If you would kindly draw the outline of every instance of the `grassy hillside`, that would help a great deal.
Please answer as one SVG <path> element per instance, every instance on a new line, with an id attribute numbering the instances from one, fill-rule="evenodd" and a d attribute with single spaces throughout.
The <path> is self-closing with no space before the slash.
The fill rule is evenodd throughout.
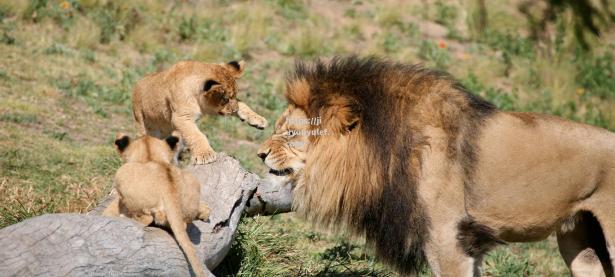
<path id="1" fill-rule="evenodd" d="M 93 0 L 75 1 L 0 1 L 0 173 L 0 228 L 40 214 L 55 212 L 85 212 L 111 189 L 111 177 L 120 162 L 111 145 L 116 131 L 134 133 L 130 105 L 130 90 L 141 76 L 185 59 L 213 62 L 246 59 L 248 68 L 240 84 L 240 97 L 272 122 L 285 106 L 283 98 L 284 76 L 294 59 L 355 53 L 363 55 L 372 54 L 410 63 L 420 62 L 450 72 L 472 90 L 504 109 L 549 113 L 615 130 L 615 79 L 613 61 L 615 31 L 604 31 L 600 39 L 588 36 L 589 51 L 581 48 L 572 31 L 573 15 L 566 13 L 549 26 L 548 39 L 538 43 L 530 38 L 531 22 L 517 9 L 521 0 L 488 0 L 486 28 L 476 28 L 480 19 L 472 0 L 378 1 L 374 0 L 316 1 L 274 0 L 260 1 L 115 1 Z M 396 276 L 393 272 L 377 262 L 361 242 L 318 231 L 291 215 L 245 219 L 232 253 L 219 270 L 220 275 L 265 276 L 321 275 L 326 276 Z M 498 248 L 485 261 L 485 273 L 492 276 L 553 275 L 567 274 L 553 239 L 541 243 L 511 245 Z M 232 154 L 247 168 L 259 174 L 265 171 L 255 154 L 258 146 L 273 130 L 259 131 L 231 118 L 209 117 L 200 121 L 200 128 L 207 134 L 214 149 Z"/>

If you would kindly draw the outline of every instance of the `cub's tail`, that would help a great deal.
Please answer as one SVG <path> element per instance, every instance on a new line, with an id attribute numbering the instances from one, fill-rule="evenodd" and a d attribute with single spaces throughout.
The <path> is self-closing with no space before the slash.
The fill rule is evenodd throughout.
<path id="1" fill-rule="evenodd" d="M 186 229 L 187 226 L 180 212 L 178 203 L 170 199 L 167 199 L 167 219 L 170 227 L 179 245 L 185 254 L 196 276 L 201 277 L 205 277 L 203 266 L 197 255 L 194 247 L 188 236 Z"/>

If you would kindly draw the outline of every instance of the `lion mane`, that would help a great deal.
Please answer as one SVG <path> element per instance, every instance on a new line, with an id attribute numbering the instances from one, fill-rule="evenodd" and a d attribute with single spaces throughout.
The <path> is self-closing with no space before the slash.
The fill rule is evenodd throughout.
<path id="1" fill-rule="evenodd" d="M 378 257 L 405 274 L 419 271 L 426 262 L 424 248 L 431 225 L 418 192 L 422 156 L 418 148 L 427 146 L 424 126 L 437 126 L 447 132 L 447 157 L 461 163 L 465 176 L 465 182 L 470 183 L 476 152 L 474 144 L 481 122 L 496 110 L 494 105 L 472 94 L 446 73 L 426 69 L 419 65 L 406 65 L 373 58 L 359 58 L 355 56 L 308 63 L 297 62 L 294 70 L 288 76 L 286 97 L 289 103 L 306 111 L 308 117 L 322 117 L 322 125 L 309 127 L 331 130 L 329 136 L 310 136 L 310 145 L 302 179 L 297 180 L 293 208 L 313 222 L 330 228 L 347 230 L 352 234 L 365 237 L 368 244 L 373 246 Z"/>

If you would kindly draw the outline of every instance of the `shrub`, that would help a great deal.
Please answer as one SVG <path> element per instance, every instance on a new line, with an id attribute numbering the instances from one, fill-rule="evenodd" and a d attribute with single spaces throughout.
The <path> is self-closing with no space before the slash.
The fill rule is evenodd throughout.
<path id="1" fill-rule="evenodd" d="M 449 64 L 451 59 L 445 45 L 438 45 L 432 41 L 426 40 L 421 43 L 418 55 L 421 58 L 427 61 L 432 62 L 435 67 L 441 70 L 447 70 Z"/>
<path id="2" fill-rule="evenodd" d="M 435 2 L 436 14 L 435 20 L 436 22 L 445 26 L 449 27 L 453 26 L 458 15 L 457 13 L 457 9 L 453 6 L 445 4 L 443 1 L 439 0 Z"/>
<path id="3" fill-rule="evenodd" d="M 46 14 L 46 9 L 48 4 L 48 0 L 30 0 L 26 9 L 23 14 L 23 18 L 27 20 L 31 20 L 35 22 L 39 22 Z"/>
<path id="4" fill-rule="evenodd" d="M 74 24 L 75 13 L 79 7 L 79 2 L 74 0 L 68 1 L 67 0 L 60 2 L 50 2 L 47 0 L 30 0 L 27 7 L 22 15 L 24 19 L 31 20 L 36 23 L 39 22 L 46 17 L 52 18 L 55 22 L 66 30 Z"/>
<path id="5" fill-rule="evenodd" d="M 594 95 L 604 99 L 605 98 L 615 98 L 615 71 L 613 65 L 613 55 L 609 52 L 607 52 L 601 56 L 591 57 L 587 55 L 581 55 L 577 60 L 578 66 L 577 83 L 588 92 L 584 95 Z"/>
<path id="6" fill-rule="evenodd" d="M 128 33 L 140 22 L 141 16 L 140 17 L 141 11 L 136 7 L 130 5 L 130 2 L 110 1 L 103 6 L 92 11 L 90 15 L 100 28 L 100 43 L 109 43 L 112 39 L 116 38 L 120 40 L 124 40 Z"/>
<path id="7" fill-rule="evenodd" d="M 534 266 L 531 264 L 527 255 L 521 255 L 519 258 L 502 248 L 498 248 L 487 256 L 485 260 L 486 267 L 485 274 L 491 276 L 533 276 L 534 270 Z"/>
<path id="8" fill-rule="evenodd" d="M 515 56 L 519 56 L 530 59 L 534 58 L 534 45 L 532 41 L 526 38 L 521 37 L 510 33 L 497 31 L 492 29 L 488 29 L 485 36 L 483 37 L 482 42 L 488 45 L 493 49 L 502 51 L 504 55 Z"/>
<path id="9" fill-rule="evenodd" d="M 68 55 L 73 54 L 74 50 L 60 43 L 54 42 L 47 48 L 43 50 L 44 54 L 51 55 L 57 55 L 55 54 L 62 55 Z"/>
<path id="10" fill-rule="evenodd" d="M 197 24 L 194 16 L 189 17 L 191 18 L 182 18 L 180 23 L 179 26 L 179 35 L 181 40 L 189 40 L 194 38 L 196 33 L 197 33 Z"/>
<path id="11" fill-rule="evenodd" d="M 307 11 L 304 4 L 301 0 L 270 0 L 281 14 L 287 19 L 302 20 L 307 18 Z"/>

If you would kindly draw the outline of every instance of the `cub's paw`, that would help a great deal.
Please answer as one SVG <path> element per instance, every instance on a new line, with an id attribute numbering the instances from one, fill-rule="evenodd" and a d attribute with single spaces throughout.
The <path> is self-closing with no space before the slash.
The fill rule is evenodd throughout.
<path id="1" fill-rule="evenodd" d="M 203 202 L 201 202 L 199 207 L 199 211 L 198 218 L 201 220 L 206 221 L 209 219 L 210 211 L 210 210 L 207 204 Z"/>
<path id="2" fill-rule="evenodd" d="M 217 156 L 217 153 L 212 149 L 213 150 L 205 151 L 194 152 L 191 159 L 193 164 L 199 165 L 206 164 L 210 163 L 216 160 Z"/>
<path id="3" fill-rule="evenodd" d="M 154 221 L 154 217 L 152 215 L 144 214 L 140 214 L 138 215 L 134 215 L 133 218 L 136 221 L 146 226 L 148 226 Z"/>
<path id="4" fill-rule="evenodd" d="M 251 126 L 261 130 L 266 128 L 268 124 L 267 120 L 263 117 L 259 115 L 255 114 L 253 115 L 247 119 L 248 124 Z"/>

